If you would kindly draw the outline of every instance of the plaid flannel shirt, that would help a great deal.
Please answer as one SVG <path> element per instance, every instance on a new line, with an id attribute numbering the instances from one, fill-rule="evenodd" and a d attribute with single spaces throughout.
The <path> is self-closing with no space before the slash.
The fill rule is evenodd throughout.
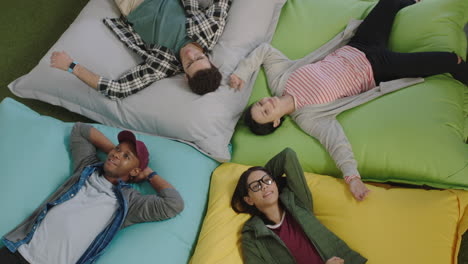
<path id="1" fill-rule="evenodd" d="M 138 54 L 144 61 L 128 71 L 117 80 L 112 80 L 100 77 L 98 84 L 98 90 L 104 95 L 113 100 L 129 96 L 145 88 L 154 82 L 174 75 L 183 71 L 183 67 L 171 49 L 157 44 L 146 44 L 128 23 L 123 18 L 106 18 L 103 21 L 117 36 L 126 46 Z M 227 16 L 232 0 L 214 0 L 212 5 L 205 9 L 200 9 L 198 0 L 181 0 L 184 6 L 186 14 L 186 24 L 187 34 L 193 41 L 197 43 L 206 51 L 211 51 L 221 36 L 225 26 Z"/>

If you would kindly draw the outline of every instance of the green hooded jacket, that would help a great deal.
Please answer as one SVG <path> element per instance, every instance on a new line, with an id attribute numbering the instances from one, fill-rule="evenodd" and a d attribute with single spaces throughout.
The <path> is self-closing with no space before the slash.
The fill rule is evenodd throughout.
<path id="1" fill-rule="evenodd" d="M 355 264 L 366 263 L 367 259 L 363 257 L 358 253 L 349 248 L 346 243 L 339 238 L 323 225 L 318 220 L 312 212 L 313 210 L 312 197 L 296 154 L 292 149 L 287 148 L 270 160 L 265 167 L 271 172 L 274 179 L 286 174 L 286 185 L 282 190 L 279 198 L 284 207 L 294 218 L 300 225 L 309 239 L 314 245 L 321 257 L 324 263 L 333 256 L 339 257 L 345 260 L 345 264 Z M 283 264 L 296 263 L 294 258 L 286 246 L 276 234 L 268 228 L 259 216 L 254 216 L 245 223 L 242 232 L 242 246 L 245 263 L 254 263 Z"/>

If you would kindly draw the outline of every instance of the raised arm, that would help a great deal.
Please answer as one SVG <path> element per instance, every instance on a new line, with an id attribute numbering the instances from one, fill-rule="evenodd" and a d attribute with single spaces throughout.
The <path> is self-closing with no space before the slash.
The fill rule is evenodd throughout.
<path id="1" fill-rule="evenodd" d="M 97 129 L 91 126 L 90 130 L 89 141 L 97 148 L 107 154 L 108 152 L 112 150 L 115 146 L 104 134 Z"/>
<path id="2" fill-rule="evenodd" d="M 102 77 L 99 78 L 97 90 L 105 96 L 113 100 L 124 98 L 134 94 L 149 86 L 154 82 L 169 77 L 166 73 L 158 71 L 154 68 L 147 64 L 148 63 L 143 62 L 130 70 L 122 76 L 117 80 L 112 80 Z"/>
<path id="3" fill-rule="evenodd" d="M 291 189 L 299 200 L 312 211 L 312 196 L 304 176 L 302 168 L 298 160 L 296 153 L 290 148 L 286 148 L 281 152 L 271 159 L 265 166 L 272 174 L 275 178 L 280 177 L 284 174 L 286 175 L 287 186 Z"/>
<path id="4" fill-rule="evenodd" d="M 73 74 L 92 88 L 98 91 L 107 97 L 114 100 L 127 97 L 145 88 L 154 82 L 167 77 L 167 73 L 163 71 L 159 71 L 158 62 L 153 62 L 149 64 L 147 62 L 143 62 L 130 70 L 117 80 L 111 80 L 98 75 L 90 71 L 86 67 L 79 63 L 75 67 L 72 72 Z M 57 68 L 68 72 L 69 65 L 74 61 L 66 52 L 62 51 L 63 52 L 53 52 L 51 59 L 51 67 Z M 168 72 L 177 72 L 178 68 L 174 65 Z M 156 64 L 153 68 L 152 64 Z"/>
<path id="5" fill-rule="evenodd" d="M 173 186 L 159 175 L 158 174 L 154 174 L 150 180 L 149 181 L 149 182 L 153 188 L 154 189 L 158 192 L 164 189 L 168 188 L 175 189 Z M 149 167 L 146 168 L 146 169 L 142 171 L 140 175 L 142 180 L 146 180 L 153 172 L 156 173 L 154 170 Z"/>
<path id="6" fill-rule="evenodd" d="M 210 21 L 214 21 L 217 23 L 221 21 L 225 21 L 227 17 L 230 6 L 231 6 L 232 0 L 213 0 L 213 3 L 205 10 L 201 10 L 199 4 L 199 0 L 183 0 L 183 4 L 186 12 L 188 16 L 195 16 L 201 14 L 205 15 L 206 19 L 210 19 Z"/>
<path id="7" fill-rule="evenodd" d="M 188 23 L 187 32 L 189 36 L 203 46 L 203 48 L 209 51 L 213 49 L 223 32 L 228 14 L 232 1 L 230 0 L 213 0 L 213 3 L 205 9 L 201 9 L 199 6 L 198 0 L 182 0 L 188 19 Z"/>
<path id="8" fill-rule="evenodd" d="M 231 88 L 241 89 L 243 85 L 243 82 L 247 82 L 251 78 L 252 74 L 256 71 L 263 65 L 265 69 L 268 78 L 269 84 L 276 78 L 280 77 L 283 72 L 290 66 L 291 61 L 282 53 L 278 50 L 274 48 L 268 43 L 263 43 L 255 49 L 244 59 L 239 63 L 235 71 L 231 76 Z M 235 78 L 240 78 L 242 82 L 242 86 L 233 86 L 233 84 L 237 84 Z"/>
<path id="9" fill-rule="evenodd" d="M 296 121 L 304 131 L 319 140 L 320 142 L 325 148 L 335 162 L 337 167 L 342 171 L 344 179 L 346 180 L 352 193 L 357 200 L 363 200 L 367 195 L 369 191 L 361 180 L 360 175 L 357 169 L 357 161 L 355 160 L 351 145 L 344 132 L 342 127 L 334 117 L 329 117 L 319 118 L 312 121 L 306 119 L 306 117 L 295 117 Z"/>
<path id="10" fill-rule="evenodd" d="M 101 77 L 96 74 L 92 72 L 82 65 L 77 63 L 74 68 L 72 73 L 77 77 L 84 82 L 89 86 L 97 90 L 99 78 Z M 59 52 L 53 52 L 51 56 L 50 62 L 50 66 L 64 71 L 68 71 L 71 64 L 74 60 L 64 51 Z"/>
<path id="11" fill-rule="evenodd" d="M 184 202 L 178 191 L 168 182 L 158 174 L 155 174 L 149 181 L 150 184 L 159 195 L 144 195 L 133 189 L 129 201 L 129 212 L 124 225 L 126 226 L 137 223 L 143 222 L 158 221 L 174 217 L 184 209 Z M 146 168 L 142 173 L 143 177 L 146 178 L 154 171 L 150 168 Z"/>
<path id="12" fill-rule="evenodd" d="M 99 162 L 99 161 L 96 155 L 96 148 L 101 150 L 106 153 L 107 153 L 114 148 L 114 144 L 105 136 L 98 130 L 90 125 L 78 122 L 73 126 L 72 131 L 70 137 L 70 150 L 72 155 L 73 163 L 73 171 L 80 167 Z"/>

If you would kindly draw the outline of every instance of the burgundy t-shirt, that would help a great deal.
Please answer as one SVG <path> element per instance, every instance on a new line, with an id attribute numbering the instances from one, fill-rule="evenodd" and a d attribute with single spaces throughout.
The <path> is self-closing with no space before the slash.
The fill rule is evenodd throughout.
<path id="1" fill-rule="evenodd" d="M 279 227 L 273 228 L 272 226 L 268 226 L 285 244 L 295 259 L 298 264 L 322 264 L 324 263 L 321 258 L 315 247 L 308 238 L 304 232 L 302 228 L 295 220 L 290 213 L 286 212 L 283 221 Z"/>

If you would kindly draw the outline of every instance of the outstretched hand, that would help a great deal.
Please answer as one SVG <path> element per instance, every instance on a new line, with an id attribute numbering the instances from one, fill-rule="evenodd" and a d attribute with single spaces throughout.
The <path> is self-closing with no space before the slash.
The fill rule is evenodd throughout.
<path id="1" fill-rule="evenodd" d="M 355 198 L 355 199 L 359 201 L 363 201 L 368 195 L 370 191 L 365 185 L 360 178 L 353 178 L 350 183 L 349 181 L 349 186 L 350 190 Z"/>
<path id="2" fill-rule="evenodd" d="M 70 65 L 73 61 L 73 59 L 64 51 L 60 51 L 62 52 L 53 52 L 50 59 L 50 66 L 52 67 L 66 71 L 67 71 Z"/>
<path id="3" fill-rule="evenodd" d="M 338 257 L 335 256 L 327 260 L 325 264 L 344 264 L 344 260 Z"/>
<path id="4" fill-rule="evenodd" d="M 230 87 L 235 89 L 239 91 L 243 88 L 244 84 L 244 81 L 236 75 L 234 74 L 233 73 L 230 77 Z"/>

